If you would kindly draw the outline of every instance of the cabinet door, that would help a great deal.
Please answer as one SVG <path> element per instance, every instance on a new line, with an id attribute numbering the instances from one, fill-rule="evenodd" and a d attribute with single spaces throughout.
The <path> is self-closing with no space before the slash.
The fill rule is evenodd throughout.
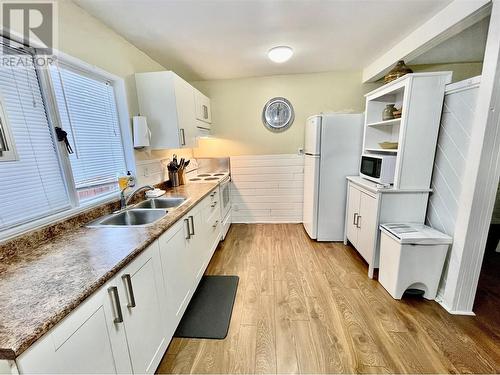
<path id="1" fill-rule="evenodd" d="M 195 103 L 193 95 L 193 87 L 188 83 L 176 75 L 174 80 L 175 84 L 175 89 L 176 105 L 178 122 L 180 143 L 181 147 L 191 148 L 196 146 L 196 141 L 197 133 L 196 124 Z"/>
<path id="2" fill-rule="evenodd" d="M 193 257 L 192 261 L 195 269 L 195 289 L 202 276 L 207 265 L 207 254 L 209 250 L 209 244 L 207 240 L 207 224 L 203 217 L 202 205 L 200 203 L 190 214 L 188 218 L 190 220 L 191 232 L 190 246 Z"/>
<path id="3" fill-rule="evenodd" d="M 165 295 L 163 285 L 158 241 L 156 241 L 120 273 L 121 281 L 121 302 L 130 356 L 134 374 L 153 373 L 158 365 L 168 344 L 166 336 L 164 306 L 162 302 Z"/>
<path id="4" fill-rule="evenodd" d="M 211 108 L 210 99 L 198 90 L 194 89 L 195 98 L 196 112 L 196 118 L 206 124 L 200 124 L 199 126 L 203 127 L 207 127 L 207 124 L 211 123 Z"/>
<path id="5" fill-rule="evenodd" d="M 20 356 L 17 361 L 20 373 L 59 373 L 63 374 L 74 373 L 99 374 L 130 373 L 132 372 L 123 322 L 114 322 L 117 316 L 117 304 L 113 305 L 113 298 L 117 298 L 112 291 L 108 291 L 109 286 L 105 286 L 87 300 Z"/>
<path id="6" fill-rule="evenodd" d="M 192 246 L 189 246 L 189 237 L 188 218 L 186 217 L 164 234 L 160 239 L 160 252 L 165 288 L 166 298 L 168 301 L 167 312 L 168 310 L 168 318 L 166 318 L 167 328 L 167 338 L 171 338 L 189 302 L 190 297 L 194 291 L 192 288 L 195 284 L 196 272 L 192 264 L 194 258 L 192 252 Z"/>
<path id="7" fill-rule="evenodd" d="M 358 229 L 356 225 L 357 223 L 359 213 L 360 201 L 361 192 L 349 183 L 347 192 L 348 196 L 348 205 L 346 211 L 347 213 L 345 227 L 346 225 L 346 234 L 349 241 L 356 247 L 358 243 Z"/>
<path id="8" fill-rule="evenodd" d="M 358 221 L 359 225 L 358 239 L 357 248 L 359 252 L 369 264 L 373 264 L 373 256 L 375 244 L 375 239 L 377 231 L 376 223 L 377 221 L 377 199 L 367 194 L 361 192 L 360 195 L 359 217 Z"/>

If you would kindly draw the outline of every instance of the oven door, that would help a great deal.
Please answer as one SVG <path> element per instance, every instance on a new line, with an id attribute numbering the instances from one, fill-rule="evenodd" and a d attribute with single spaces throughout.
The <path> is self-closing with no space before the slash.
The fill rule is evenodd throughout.
<path id="1" fill-rule="evenodd" d="M 360 172 L 361 175 L 368 177 L 375 180 L 379 179 L 381 174 L 382 158 L 363 155 L 361 159 Z"/>

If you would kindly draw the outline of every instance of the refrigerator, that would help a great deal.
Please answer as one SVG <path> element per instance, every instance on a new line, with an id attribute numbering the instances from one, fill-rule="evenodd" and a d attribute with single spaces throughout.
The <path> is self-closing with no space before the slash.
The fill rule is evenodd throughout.
<path id="1" fill-rule="evenodd" d="M 343 241 L 347 185 L 346 176 L 359 174 L 359 166 L 362 149 L 364 114 L 322 114 L 309 117 L 306 121 L 304 151 L 304 188 L 303 211 L 303 225 L 310 238 L 320 241 Z"/>

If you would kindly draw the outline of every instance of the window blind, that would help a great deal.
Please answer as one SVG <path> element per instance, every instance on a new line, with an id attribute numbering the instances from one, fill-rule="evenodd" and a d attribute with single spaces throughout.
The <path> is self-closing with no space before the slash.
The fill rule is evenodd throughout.
<path id="1" fill-rule="evenodd" d="M 56 213 L 70 207 L 68 195 L 56 152 L 56 147 L 47 118 L 37 75 L 34 67 L 31 63 L 24 67 L 14 67 L 0 66 L 0 94 L 4 112 L 8 119 L 18 156 L 18 160 L 12 161 L 0 161 L 0 230 Z"/>
<path id="2" fill-rule="evenodd" d="M 63 128 L 68 134 L 68 138 L 74 151 L 70 156 L 70 160 L 77 192 L 81 201 L 89 200 L 97 196 L 118 190 L 117 181 L 118 173 L 126 171 L 126 165 L 121 133 L 118 118 L 114 88 L 108 82 L 73 70 L 69 68 L 52 66 L 51 73 L 55 94 Z"/>

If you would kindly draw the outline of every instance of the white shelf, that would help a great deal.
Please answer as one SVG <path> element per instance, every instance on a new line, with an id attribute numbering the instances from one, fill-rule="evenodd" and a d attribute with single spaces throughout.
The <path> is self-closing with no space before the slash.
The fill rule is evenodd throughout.
<path id="1" fill-rule="evenodd" d="M 373 152 L 386 153 L 398 153 L 398 149 L 391 149 L 373 148 L 365 148 L 365 151 Z"/>
<path id="2" fill-rule="evenodd" d="M 388 126 L 399 125 L 401 121 L 401 118 L 398 118 L 394 119 L 377 122 L 367 124 L 368 127 L 373 127 Z"/>

